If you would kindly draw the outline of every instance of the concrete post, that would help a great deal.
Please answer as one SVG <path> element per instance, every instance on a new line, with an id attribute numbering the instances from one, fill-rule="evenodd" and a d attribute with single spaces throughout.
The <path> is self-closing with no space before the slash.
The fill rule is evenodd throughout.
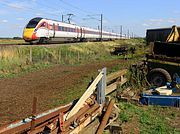
<path id="1" fill-rule="evenodd" d="M 99 82 L 97 88 L 97 100 L 98 104 L 103 104 L 105 101 L 105 96 L 106 82 L 106 68 L 104 68 L 102 69 L 103 73 L 103 76 L 101 80 Z"/>

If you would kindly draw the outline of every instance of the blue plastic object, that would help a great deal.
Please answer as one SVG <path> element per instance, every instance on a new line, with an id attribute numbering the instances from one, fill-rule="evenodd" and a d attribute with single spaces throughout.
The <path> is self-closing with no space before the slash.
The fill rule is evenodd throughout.
<path id="1" fill-rule="evenodd" d="M 180 96 L 172 96 L 156 95 L 149 95 L 143 94 L 139 101 L 140 101 L 141 104 L 148 105 L 156 105 L 165 106 L 180 107 Z"/>

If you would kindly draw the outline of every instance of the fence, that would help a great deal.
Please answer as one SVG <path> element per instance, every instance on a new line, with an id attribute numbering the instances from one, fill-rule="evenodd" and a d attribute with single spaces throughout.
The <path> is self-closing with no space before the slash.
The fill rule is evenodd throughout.
<path id="1" fill-rule="evenodd" d="M 117 89 L 117 86 L 120 85 L 124 84 L 127 80 L 124 75 L 126 74 L 127 70 L 125 69 L 111 74 L 106 77 L 106 68 L 103 68 L 99 73 L 99 74 L 94 80 L 85 92 L 78 101 L 79 102 L 73 103 L 73 102 L 64 106 L 60 106 L 39 114 L 36 114 L 36 98 L 34 98 L 32 112 L 32 117 L 24 119 L 20 121 L 15 122 L 9 125 L 7 125 L 0 127 L 0 134 L 19 133 L 24 133 L 33 134 L 42 132 L 55 133 L 61 132 L 62 134 L 78 133 L 98 116 L 102 115 L 102 110 L 107 102 L 105 102 L 105 95 L 109 94 Z M 99 131 L 101 132 L 104 128 L 105 122 L 104 122 L 99 126 L 101 126 Z M 112 109 L 113 104 L 114 103 L 109 103 L 109 104 Z M 97 94 L 94 93 L 97 88 Z M 110 111 L 110 109 L 107 110 Z"/>

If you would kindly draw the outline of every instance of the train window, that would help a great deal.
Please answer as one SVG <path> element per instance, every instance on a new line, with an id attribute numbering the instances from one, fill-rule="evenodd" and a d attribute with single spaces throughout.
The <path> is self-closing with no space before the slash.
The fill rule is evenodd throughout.
<path id="1" fill-rule="evenodd" d="M 58 31 L 61 31 L 61 27 L 59 25 L 58 27 Z"/>
<path id="2" fill-rule="evenodd" d="M 39 22 L 42 18 L 35 18 L 31 20 L 30 20 L 26 27 L 27 28 L 35 28 Z"/>
<path id="3" fill-rule="evenodd" d="M 67 31 L 67 27 L 64 27 L 64 31 Z"/>
<path id="4" fill-rule="evenodd" d="M 46 25 L 45 21 L 44 23 L 42 23 L 40 27 L 45 27 Z"/>
<path id="5" fill-rule="evenodd" d="M 63 32 L 65 30 L 63 26 L 62 29 Z"/>

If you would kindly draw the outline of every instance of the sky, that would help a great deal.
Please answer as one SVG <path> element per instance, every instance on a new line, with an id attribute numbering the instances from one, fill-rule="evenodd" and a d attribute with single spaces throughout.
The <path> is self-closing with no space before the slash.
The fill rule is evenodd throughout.
<path id="1" fill-rule="evenodd" d="M 146 31 L 147 29 L 156 28 L 172 27 L 172 25 L 180 26 L 180 10 L 179 6 L 180 4 L 180 0 L 0 0 L 0 37 L 22 37 L 23 30 L 29 20 L 35 17 L 40 17 L 62 21 L 62 15 L 64 15 L 64 21 L 67 21 L 67 14 L 74 14 L 71 18 L 71 23 L 82 26 L 85 26 L 97 29 L 100 24 L 100 14 L 103 14 L 103 30 L 116 32 L 120 32 L 121 25 L 123 29 L 123 34 L 127 34 L 140 37 L 145 37 Z"/>

